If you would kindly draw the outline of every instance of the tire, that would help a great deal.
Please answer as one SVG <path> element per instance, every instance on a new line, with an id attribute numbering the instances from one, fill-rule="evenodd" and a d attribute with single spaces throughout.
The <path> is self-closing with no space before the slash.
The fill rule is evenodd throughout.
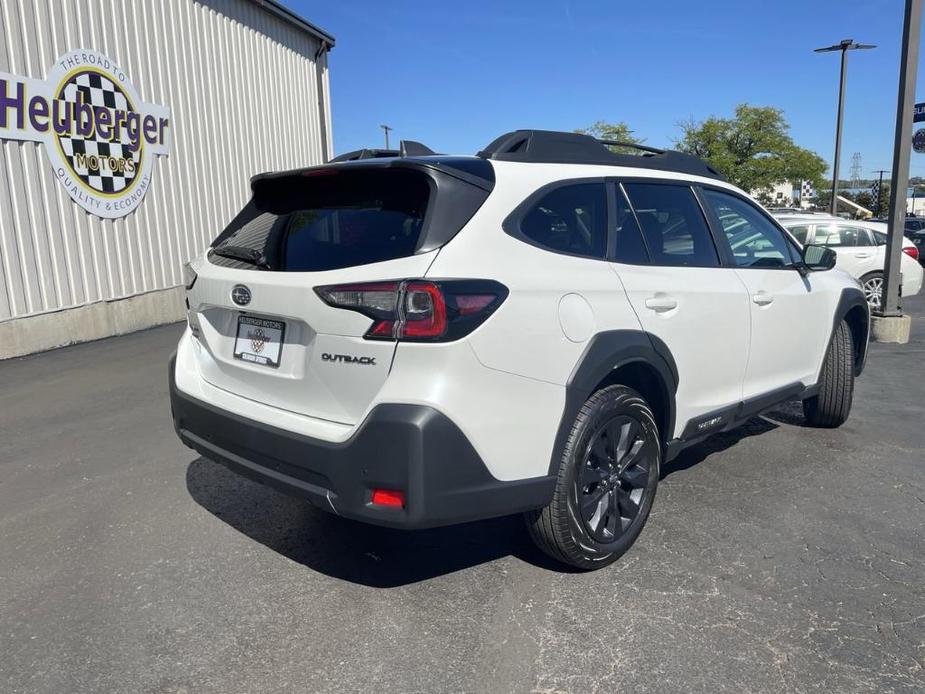
<path id="1" fill-rule="evenodd" d="M 613 385 L 597 391 L 584 404 L 574 422 L 562 456 L 553 498 L 545 508 L 524 514 L 532 540 L 547 554 L 558 561 L 585 570 L 601 568 L 617 560 L 633 543 L 641 532 L 652 506 L 658 482 L 662 449 L 659 435 L 652 410 L 637 392 L 625 386 Z"/>
<path id="2" fill-rule="evenodd" d="M 819 394 L 803 401 L 804 416 L 808 424 L 815 427 L 834 428 L 841 426 L 848 418 L 852 405 L 854 382 L 854 348 L 851 332 L 847 322 L 843 321 L 837 327 L 823 363 Z"/>
<path id="3" fill-rule="evenodd" d="M 864 274 L 860 280 L 865 297 L 871 308 L 879 308 L 881 304 L 883 284 L 883 273 L 879 271 Z"/>

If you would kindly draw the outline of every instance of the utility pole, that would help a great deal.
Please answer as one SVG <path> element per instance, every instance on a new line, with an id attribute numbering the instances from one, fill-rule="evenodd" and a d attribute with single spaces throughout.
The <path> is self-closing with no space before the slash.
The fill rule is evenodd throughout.
<path id="1" fill-rule="evenodd" d="M 385 138 L 385 148 L 386 150 L 390 149 L 389 144 L 389 132 L 393 130 L 393 128 L 387 125 L 380 125 L 384 132 Z"/>
<path id="2" fill-rule="evenodd" d="M 852 155 L 851 174 L 851 182 L 853 188 L 860 188 L 860 179 L 862 168 L 862 158 L 860 152 L 856 152 Z"/>
<path id="3" fill-rule="evenodd" d="M 851 39 L 844 39 L 838 44 L 826 47 L 815 49 L 817 53 L 841 51 L 840 84 L 836 128 L 836 137 L 833 167 L 833 179 L 830 209 L 831 214 L 835 215 L 837 211 L 837 203 L 841 139 L 843 119 L 847 61 L 847 51 L 852 50 L 863 50 L 877 48 L 873 45 L 856 43 Z"/>
<path id="4" fill-rule="evenodd" d="M 875 217 L 881 217 L 882 199 L 882 192 L 883 174 L 887 172 L 884 170 L 876 170 L 872 173 L 879 174 L 879 180 L 877 185 L 876 194 L 876 198 Z"/>
<path id="5" fill-rule="evenodd" d="M 875 339 L 901 343 L 908 342 L 911 324 L 911 318 L 902 315 L 899 303 L 900 277 L 900 267 L 906 211 L 906 193 L 908 182 L 911 153 L 913 116 L 921 26 L 922 0 L 906 0 L 905 5 L 902 45 L 891 183 L 890 206 L 883 289 L 879 309 L 876 310 L 872 330 Z"/>

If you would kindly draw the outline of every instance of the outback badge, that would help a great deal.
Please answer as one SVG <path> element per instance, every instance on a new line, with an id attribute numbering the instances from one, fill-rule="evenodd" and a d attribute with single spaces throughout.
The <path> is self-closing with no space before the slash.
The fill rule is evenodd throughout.
<path id="1" fill-rule="evenodd" d="M 338 354 L 322 353 L 321 357 L 323 361 L 369 365 L 375 366 L 376 362 L 374 357 Z"/>

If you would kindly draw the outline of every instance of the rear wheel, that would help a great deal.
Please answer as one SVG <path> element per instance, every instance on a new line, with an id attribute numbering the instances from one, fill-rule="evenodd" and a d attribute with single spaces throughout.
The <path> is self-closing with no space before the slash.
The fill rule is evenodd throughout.
<path id="1" fill-rule="evenodd" d="M 612 563 L 631 546 L 641 531 L 652 505 L 658 481 L 661 452 L 660 440 L 652 411 L 640 395 L 628 387 L 613 385 L 596 392 L 583 406 L 574 423 L 562 457 L 553 499 L 547 507 L 526 514 L 527 525 L 533 539 L 542 550 L 555 559 L 583 569 L 595 569 Z"/>
<path id="2" fill-rule="evenodd" d="M 862 289 L 866 299 L 872 308 L 879 308 L 881 305 L 883 285 L 883 272 L 870 272 L 861 278 Z"/>
<path id="3" fill-rule="evenodd" d="M 844 320 L 837 327 L 823 363 L 819 394 L 803 401 L 804 414 L 807 422 L 812 426 L 828 428 L 838 427 L 846 421 L 850 413 L 853 397 L 854 375 L 854 349 L 850 327 Z"/>

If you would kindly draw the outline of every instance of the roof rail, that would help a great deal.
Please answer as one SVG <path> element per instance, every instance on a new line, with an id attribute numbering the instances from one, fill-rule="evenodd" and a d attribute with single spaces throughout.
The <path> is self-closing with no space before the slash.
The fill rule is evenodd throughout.
<path id="1" fill-rule="evenodd" d="M 597 139 L 596 141 L 601 144 L 607 146 L 613 146 L 625 148 L 636 149 L 648 154 L 648 155 L 659 154 L 664 154 L 665 150 L 648 146 L 639 143 L 602 139 Z"/>
<path id="2" fill-rule="evenodd" d="M 498 137 L 476 155 L 480 157 L 493 160 L 539 163 L 563 163 L 596 164 L 665 170 L 719 179 L 724 179 L 721 174 L 700 158 L 672 150 L 663 150 L 635 143 L 627 143 L 610 140 L 598 140 L 589 135 L 578 133 L 537 130 L 517 130 Z M 612 152 L 607 146 L 617 146 L 641 150 L 641 155 Z"/>

